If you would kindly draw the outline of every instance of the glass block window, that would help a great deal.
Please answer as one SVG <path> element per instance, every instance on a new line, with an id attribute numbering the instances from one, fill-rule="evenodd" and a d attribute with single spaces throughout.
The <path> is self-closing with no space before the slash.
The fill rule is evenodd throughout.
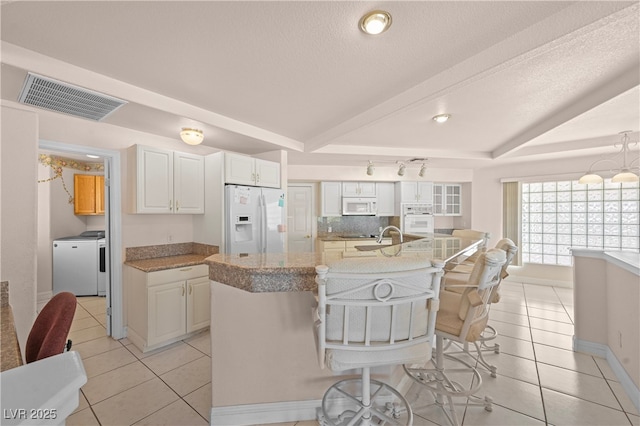
<path id="1" fill-rule="evenodd" d="M 523 262 L 560 265 L 572 265 L 572 259 L 570 251 L 571 247 L 619 250 L 638 250 L 640 246 L 640 191 L 638 183 L 614 183 L 607 180 L 599 184 L 580 184 L 576 181 L 523 183 L 521 187 L 521 250 Z"/>

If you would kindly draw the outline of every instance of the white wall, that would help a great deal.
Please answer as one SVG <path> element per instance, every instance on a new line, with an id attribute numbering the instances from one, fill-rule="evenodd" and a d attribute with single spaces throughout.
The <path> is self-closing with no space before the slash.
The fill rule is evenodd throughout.
<path id="1" fill-rule="evenodd" d="M 528 181 L 573 180 L 578 179 L 595 159 L 594 157 L 580 157 L 578 158 L 550 159 L 537 161 L 523 162 L 480 169 L 474 172 L 473 180 L 471 228 L 491 232 L 492 238 L 489 244 L 497 242 L 502 236 L 503 227 L 502 216 L 502 184 L 501 179 L 508 179 Z M 510 267 L 508 271 L 511 275 L 509 279 L 541 284 L 549 284 L 570 286 L 573 281 L 572 272 L 572 267 L 549 265 L 527 264 L 521 267 Z"/>
<path id="2" fill-rule="evenodd" d="M 44 140 L 73 145 L 121 151 L 121 173 L 123 185 L 122 204 L 126 210 L 126 148 L 135 144 L 155 145 L 167 149 L 204 155 L 219 151 L 213 148 L 204 146 L 191 147 L 181 142 L 177 134 L 175 139 L 161 137 L 118 127 L 103 123 L 97 123 L 29 107 L 13 102 L 2 100 L 2 194 L 2 224 L 0 228 L 2 238 L 1 279 L 10 281 L 10 299 L 16 318 L 19 340 L 23 347 L 36 313 L 38 239 L 37 235 L 39 210 L 37 205 L 38 151 L 38 140 Z M 168 235 L 172 236 L 174 242 L 194 241 L 192 215 L 132 215 L 122 213 L 122 239 L 121 243 L 123 258 L 126 247 L 167 243 Z M 50 270 L 50 258 L 46 253 L 42 268 Z M 65 231 L 63 236 L 75 234 Z M 49 229 L 52 235 L 56 231 Z"/>
<path id="3" fill-rule="evenodd" d="M 50 220 L 51 212 L 50 206 L 51 194 L 51 187 L 50 182 L 42 182 L 37 185 L 38 202 L 37 215 L 37 238 L 38 242 L 37 261 L 37 282 L 38 304 L 45 302 L 46 298 L 50 297 L 52 290 L 52 270 L 51 226 Z M 38 181 L 45 181 L 53 176 L 54 173 L 50 167 L 45 167 L 38 163 Z"/>
<path id="4" fill-rule="evenodd" d="M 0 223 L 0 281 L 9 281 L 10 302 L 14 314 L 18 338 L 24 355 L 24 345 L 36 315 L 36 289 L 37 285 L 36 272 L 37 244 L 37 172 L 36 161 L 38 138 L 38 118 L 36 114 L 2 106 L 1 110 L 2 122 L 1 136 L 0 181 L 1 194 L 0 199 L 1 212 Z"/>
<path id="5" fill-rule="evenodd" d="M 36 110 L 40 120 L 39 139 L 68 144 L 121 151 L 121 176 L 123 185 L 121 197 L 123 209 L 122 214 L 122 249 L 129 247 L 162 244 L 167 244 L 170 236 L 173 243 L 194 241 L 192 215 L 142 215 L 128 214 L 127 163 L 126 148 L 136 144 L 151 145 L 167 149 L 204 155 L 218 151 L 213 148 L 205 146 L 189 146 L 180 141 L 177 131 L 175 139 L 161 137 L 114 126 L 104 123 L 98 123 L 41 110 Z M 97 226 L 96 220 L 81 218 L 82 227 L 80 231 Z M 70 178 L 64 177 L 68 187 L 73 190 L 73 171 L 70 171 Z M 71 216 L 73 216 L 73 205 L 65 206 L 56 206 L 62 213 L 71 207 Z M 74 230 L 66 229 L 61 236 L 74 235 Z"/>

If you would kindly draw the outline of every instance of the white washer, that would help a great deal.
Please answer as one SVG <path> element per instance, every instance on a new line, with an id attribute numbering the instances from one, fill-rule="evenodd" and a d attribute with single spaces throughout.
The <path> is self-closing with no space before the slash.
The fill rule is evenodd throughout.
<path id="1" fill-rule="evenodd" d="M 98 296 L 98 278 L 100 267 L 100 255 L 99 244 L 100 240 L 104 241 L 104 231 L 87 231 L 78 236 L 60 238 L 53 241 L 53 293 L 56 294 L 65 291 L 70 292 L 77 296 Z"/>

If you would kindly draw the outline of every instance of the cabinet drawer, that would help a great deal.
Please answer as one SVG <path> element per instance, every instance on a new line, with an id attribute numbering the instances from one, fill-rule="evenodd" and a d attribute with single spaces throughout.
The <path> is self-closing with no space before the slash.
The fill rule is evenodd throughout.
<path id="1" fill-rule="evenodd" d="M 345 248 L 345 242 L 343 241 L 324 241 L 323 244 L 323 250 L 344 250 Z"/>
<path id="2" fill-rule="evenodd" d="M 152 272 L 148 273 L 147 278 L 147 285 L 150 286 L 167 283 L 186 280 L 206 276 L 208 276 L 208 265 L 197 265 Z"/>

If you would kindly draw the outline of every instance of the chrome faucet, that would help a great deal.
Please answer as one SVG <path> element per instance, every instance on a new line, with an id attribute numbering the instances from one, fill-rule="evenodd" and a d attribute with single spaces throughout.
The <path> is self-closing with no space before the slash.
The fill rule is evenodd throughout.
<path id="1" fill-rule="evenodd" d="M 392 229 L 398 232 L 400 236 L 400 243 L 404 242 L 403 241 L 403 237 L 401 232 L 400 229 L 394 226 L 387 226 L 381 231 L 379 236 L 377 240 L 376 240 L 378 244 L 381 244 L 382 242 L 384 233 L 389 229 Z"/>

